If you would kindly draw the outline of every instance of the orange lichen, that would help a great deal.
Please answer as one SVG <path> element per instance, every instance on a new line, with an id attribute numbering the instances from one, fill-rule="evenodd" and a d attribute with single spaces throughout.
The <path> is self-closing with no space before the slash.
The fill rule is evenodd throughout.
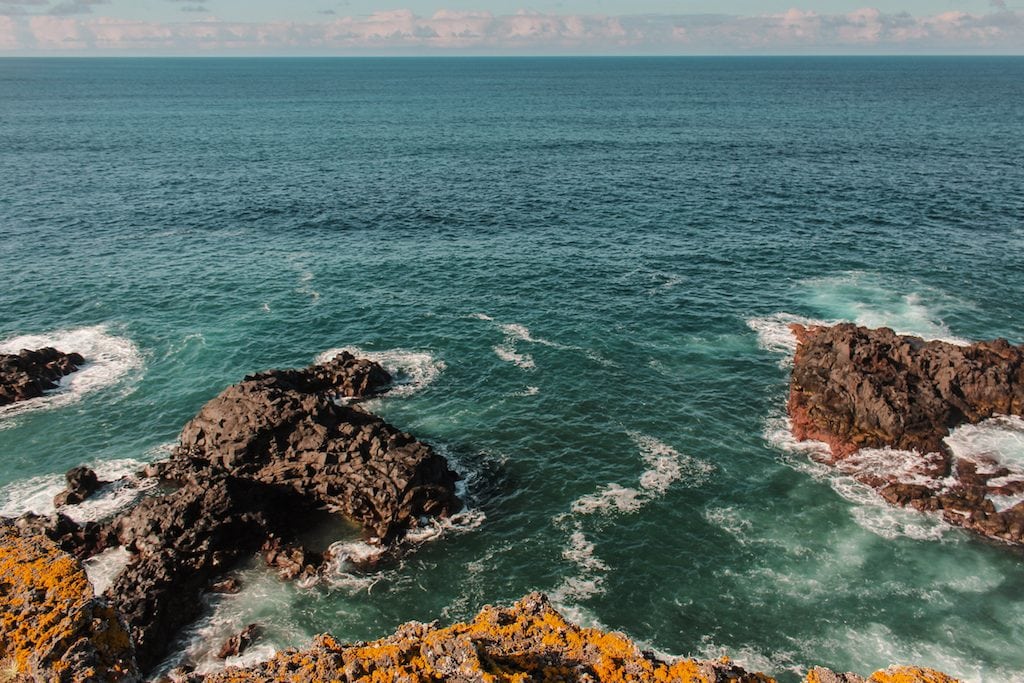
<path id="1" fill-rule="evenodd" d="M 135 675 L 130 637 L 114 610 L 94 597 L 92 587 L 79 562 L 59 549 L 53 542 L 41 535 L 23 534 L 14 526 L 0 524 L 0 651 L 0 660 L 6 661 L 15 676 L 26 674 L 42 679 L 78 681 L 93 680 L 117 680 Z"/>
<path id="2" fill-rule="evenodd" d="M 959 683 L 958 680 L 937 671 L 930 669 L 911 667 L 891 667 L 887 670 L 876 672 L 868 678 L 868 683 Z"/>
<path id="3" fill-rule="evenodd" d="M 405 624 L 391 637 L 371 643 L 343 647 L 331 636 L 319 636 L 310 650 L 285 652 L 264 664 L 248 670 L 231 669 L 206 679 L 210 683 L 252 683 L 266 681 L 342 681 L 364 683 L 423 683 L 451 680 L 471 680 L 483 683 L 513 683 L 569 681 L 688 683 L 770 683 L 774 680 L 762 674 L 747 673 L 725 660 L 717 662 L 680 661 L 670 664 L 648 657 L 623 635 L 578 627 L 564 620 L 541 596 L 532 594 L 509 609 L 485 608 L 473 621 L 440 628 L 435 625 Z"/>

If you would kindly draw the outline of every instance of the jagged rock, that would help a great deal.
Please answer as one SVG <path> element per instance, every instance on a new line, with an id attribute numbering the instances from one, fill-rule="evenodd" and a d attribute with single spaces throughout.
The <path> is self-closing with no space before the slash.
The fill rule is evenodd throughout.
<path id="1" fill-rule="evenodd" d="M 0 354 L 0 406 L 39 397 L 49 390 L 56 388 L 58 382 L 62 377 L 78 370 L 85 362 L 84 358 L 76 353 L 63 353 L 53 348 L 48 347 L 37 350 L 23 350 L 17 354 Z"/>
<path id="2" fill-rule="evenodd" d="M 215 472 L 291 487 L 325 507 L 339 511 L 362 524 L 369 535 L 389 544 L 423 516 L 443 516 L 458 510 L 461 505 L 453 490 L 457 478 L 443 458 L 427 445 L 357 407 L 340 405 L 332 399 L 337 395 L 360 397 L 379 390 L 390 378 L 378 365 L 342 353 L 326 366 L 314 366 L 306 370 L 273 371 L 247 377 L 205 405 L 181 433 L 180 444 L 161 474 L 164 478 L 183 479 Z"/>
<path id="3" fill-rule="evenodd" d="M 116 520 L 113 526 L 118 542 L 135 555 L 134 561 L 119 574 L 107 594 L 130 624 L 140 665 L 146 671 L 160 659 L 178 629 L 195 619 L 201 610 L 201 595 L 215 578 L 232 567 L 240 558 L 257 550 L 268 537 L 302 529 L 311 512 L 306 500 L 295 491 L 250 480 L 219 475 L 201 483 L 190 484 L 164 496 L 146 499 Z"/>
<path id="4" fill-rule="evenodd" d="M 228 639 L 222 646 L 218 652 L 217 657 L 220 659 L 225 659 L 229 657 L 238 656 L 243 653 L 261 636 L 262 630 L 258 624 L 250 624 L 243 629 L 240 633 Z"/>
<path id="5" fill-rule="evenodd" d="M 891 504 L 938 512 L 950 523 L 963 526 L 992 539 L 1015 544 L 1024 543 L 1024 502 L 1004 510 L 997 510 L 990 497 L 1024 494 L 1024 480 L 1005 480 L 1009 470 L 993 466 L 982 469 L 974 462 L 954 458 L 943 440 L 957 424 L 976 423 L 997 415 L 1024 415 L 1024 348 L 1001 339 L 964 346 L 900 335 L 887 328 L 873 330 L 847 323 L 829 327 L 791 326 L 798 339 L 788 405 L 794 435 L 800 440 L 813 439 L 829 443 L 834 464 L 879 492 Z M 889 455 L 893 466 L 858 467 L 858 451 L 867 448 L 889 448 L 916 453 L 909 461 L 902 452 Z"/>
<path id="6" fill-rule="evenodd" d="M 1024 348 L 1001 339 L 964 346 L 896 334 L 889 328 L 870 329 L 847 323 L 828 327 L 791 326 L 798 340 L 791 382 L 789 408 L 794 434 L 800 439 L 816 439 L 829 443 L 835 457 L 842 457 L 864 447 L 889 447 L 923 453 L 945 452 L 943 441 L 951 428 L 963 423 L 976 423 L 995 415 L 1024 415 Z"/>
<path id="7" fill-rule="evenodd" d="M 43 535 L 20 529 L 9 521 L 0 519 L 0 658 L 14 680 L 84 683 L 88 681 L 139 681 L 140 677 L 128 631 L 117 612 L 104 600 L 94 597 L 92 587 L 80 563 Z"/>
<path id="8" fill-rule="evenodd" d="M 61 513 L 55 513 L 48 516 L 43 516 L 28 512 L 11 522 L 24 532 L 44 535 L 56 543 L 63 551 L 82 559 L 95 555 L 111 545 L 112 535 L 108 526 L 94 522 L 87 522 L 81 525 Z"/>
<path id="9" fill-rule="evenodd" d="M 685 659 L 667 662 L 641 650 L 624 635 L 580 627 L 565 620 L 541 594 L 530 594 L 509 608 L 485 607 L 473 621 L 445 627 L 414 622 L 400 626 L 392 636 L 370 643 L 341 644 L 330 635 L 320 635 L 306 650 L 287 650 L 266 662 L 247 668 L 233 668 L 208 676 L 192 675 L 189 683 L 277 683 L 317 681 L 345 681 L 349 683 L 369 683 L 373 681 L 417 681 L 441 680 L 456 683 L 511 683 L 525 681 L 572 681 L 582 683 L 774 683 L 774 679 L 763 673 L 748 672 L 724 658 L 712 661 Z M 954 679 L 929 669 L 893 668 L 873 674 L 868 683 L 957 683 Z M 818 667 L 809 672 L 805 683 L 865 683 L 865 679 L 853 674 L 840 674 Z"/>
<path id="10" fill-rule="evenodd" d="M 543 595 L 533 593 L 507 609 L 487 607 L 471 622 L 442 628 L 435 624 L 410 623 L 400 627 L 394 635 L 376 642 L 343 645 L 329 635 L 319 636 L 308 650 L 282 652 L 269 661 L 247 669 L 232 669 L 206 677 L 194 676 L 189 680 L 211 683 L 262 683 L 299 681 L 443 680 L 455 683 L 534 680 L 587 681 L 647 681 L 765 683 L 773 680 L 763 674 L 747 672 L 725 660 L 713 661 L 682 660 L 669 664 L 645 654 L 623 635 L 582 628 L 570 623 L 554 610 Z"/>
<path id="11" fill-rule="evenodd" d="M 144 500 L 109 523 L 109 535 L 135 555 L 132 562 L 117 578 L 107 593 L 129 621 L 143 671 L 151 668 L 164 653 L 177 630 L 198 616 L 201 594 L 242 557 L 261 550 L 268 564 L 290 579 L 316 576 L 324 556 L 302 546 L 296 538 L 317 523 L 317 510 L 337 510 L 363 523 L 367 534 L 385 545 L 399 539 L 406 528 L 425 516 L 440 516 L 456 511 L 461 504 L 454 493 L 455 476 L 442 456 L 417 440 L 358 408 L 338 404 L 337 397 L 359 398 L 381 391 L 391 379 L 378 364 L 341 354 L 328 363 L 301 370 L 272 371 L 248 377 L 208 403 L 184 429 L 170 460 L 151 466 L 147 472 L 179 487 L 175 491 Z"/>
<path id="12" fill-rule="evenodd" d="M 229 577 L 215 582 L 210 586 L 209 591 L 211 593 L 232 595 L 240 592 L 242 585 L 239 579 L 235 577 Z"/>
<path id="13" fill-rule="evenodd" d="M 55 496 L 54 501 L 55 507 L 59 507 L 81 503 L 98 490 L 102 484 L 93 470 L 87 467 L 75 467 L 68 471 L 65 476 L 68 488 Z"/>

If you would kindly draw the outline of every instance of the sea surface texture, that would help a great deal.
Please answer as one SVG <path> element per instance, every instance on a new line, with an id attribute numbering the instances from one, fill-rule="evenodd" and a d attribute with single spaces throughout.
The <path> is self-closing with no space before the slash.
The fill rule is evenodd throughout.
<path id="1" fill-rule="evenodd" d="M 308 364 L 333 349 L 351 348 L 398 373 L 400 386 L 370 408 L 444 451 L 464 477 L 469 512 L 426 533 L 405 557 L 360 574 L 343 562 L 317 585 L 284 584 L 254 561 L 242 570 L 244 592 L 216 598 L 177 648 L 213 671 L 220 642 L 253 621 L 266 624 L 266 638 L 243 658 L 249 662 L 328 630 L 346 641 L 379 638 L 407 620 L 458 620 L 541 589 L 571 618 L 621 631 L 662 653 L 732 658 L 792 682 L 812 663 L 864 673 L 895 663 L 928 665 L 976 682 L 1024 681 L 1024 565 L 1021 552 L 979 540 L 932 517 L 891 508 L 843 473 L 819 464 L 820 446 L 797 446 L 788 435 L 785 413 L 792 322 L 849 320 L 931 338 L 1024 340 L 1024 58 L 772 59 L 2 60 L 0 69 L 0 352 L 50 344 L 92 360 L 55 394 L 0 412 L 0 514 L 50 510 L 66 468 L 89 462 L 108 480 L 161 456 L 202 404 L 249 372 Z M 957 452 L 988 453 L 1024 477 L 1024 421 L 1003 420 L 958 431 L 951 441 Z M 145 492 L 129 481 L 68 512 L 78 519 L 99 518 Z M 124 557 L 117 550 L 94 560 L 89 569 L 101 588 Z M 334 530 L 339 556 L 368 553 L 352 529 Z M 860 466 L 888 468 L 884 452 Z"/>

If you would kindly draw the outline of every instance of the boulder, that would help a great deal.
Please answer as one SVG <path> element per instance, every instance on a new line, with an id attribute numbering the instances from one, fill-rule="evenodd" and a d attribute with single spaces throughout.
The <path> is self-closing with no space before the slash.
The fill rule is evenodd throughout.
<path id="1" fill-rule="evenodd" d="M 85 362 L 84 358 L 76 353 L 64 353 L 53 348 L 47 347 L 36 350 L 23 350 L 17 354 L 0 354 L 0 406 L 39 397 L 49 390 L 54 389 L 61 378 L 78 370 Z"/>
<path id="2" fill-rule="evenodd" d="M 81 503 L 98 490 L 102 484 L 93 470 L 87 467 L 75 467 L 68 471 L 65 476 L 68 488 L 55 496 L 54 503 L 55 507 L 59 507 Z"/>
<path id="3" fill-rule="evenodd" d="M 1000 339 L 963 346 L 896 334 L 889 328 L 869 329 L 848 323 L 827 327 L 791 326 L 798 340 L 790 387 L 788 407 L 793 433 L 799 440 L 814 439 L 830 445 L 833 464 L 875 489 L 891 504 L 940 513 L 948 522 L 965 527 L 994 540 L 1015 544 L 1024 543 L 1024 502 L 998 511 L 992 496 L 1016 496 L 1024 493 L 1024 480 L 1007 480 L 1008 469 L 996 467 L 979 468 L 977 463 L 955 458 L 943 441 L 954 427 L 966 423 L 975 423 L 999 415 L 1024 415 L 1024 348 Z M 861 449 L 896 449 L 882 454 L 891 462 L 861 462 Z"/>

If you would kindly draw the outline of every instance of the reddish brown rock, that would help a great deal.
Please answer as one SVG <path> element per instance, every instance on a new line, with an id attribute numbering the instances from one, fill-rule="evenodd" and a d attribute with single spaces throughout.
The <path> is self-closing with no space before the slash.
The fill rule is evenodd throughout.
<path id="1" fill-rule="evenodd" d="M 54 389 L 61 378 L 78 370 L 85 362 L 84 358 L 76 353 L 64 353 L 53 348 L 48 347 L 37 350 L 23 350 L 17 354 L 0 354 L 0 406 L 39 397 L 47 391 Z"/>
<path id="2" fill-rule="evenodd" d="M 979 468 L 977 462 L 955 459 L 943 441 L 957 425 L 980 422 L 998 415 L 1024 415 L 1024 348 L 1001 339 L 964 346 L 900 335 L 887 328 L 871 330 L 848 323 L 827 327 L 791 326 L 798 340 L 791 381 L 788 408 L 794 434 L 799 440 L 815 439 L 829 444 L 834 464 L 875 489 L 892 504 L 941 513 L 946 520 L 997 540 L 1013 543 L 1024 543 L 1024 503 L 998 511 L 991 497 L 1024 494 L 1024 481 L 1004 480 L 1009 471 L 995 466 Z M 908 463 L 906 454 L 892 453 L 893 466 L 862 467 L 858 450 L 888 448 L 917 453 L 916 459 Z"/>
<path id="3" fill-rule="evenodd" d="M 225 641 L 218 653 L 217 657 L 220 659 L 225 659 L 229 657 L 238 656 L 245 652 L 251 645 L 259 639 L 262 634 L 262 628 L 257 624 L 250 624 L 244 628 L 241 632 Z"/>

